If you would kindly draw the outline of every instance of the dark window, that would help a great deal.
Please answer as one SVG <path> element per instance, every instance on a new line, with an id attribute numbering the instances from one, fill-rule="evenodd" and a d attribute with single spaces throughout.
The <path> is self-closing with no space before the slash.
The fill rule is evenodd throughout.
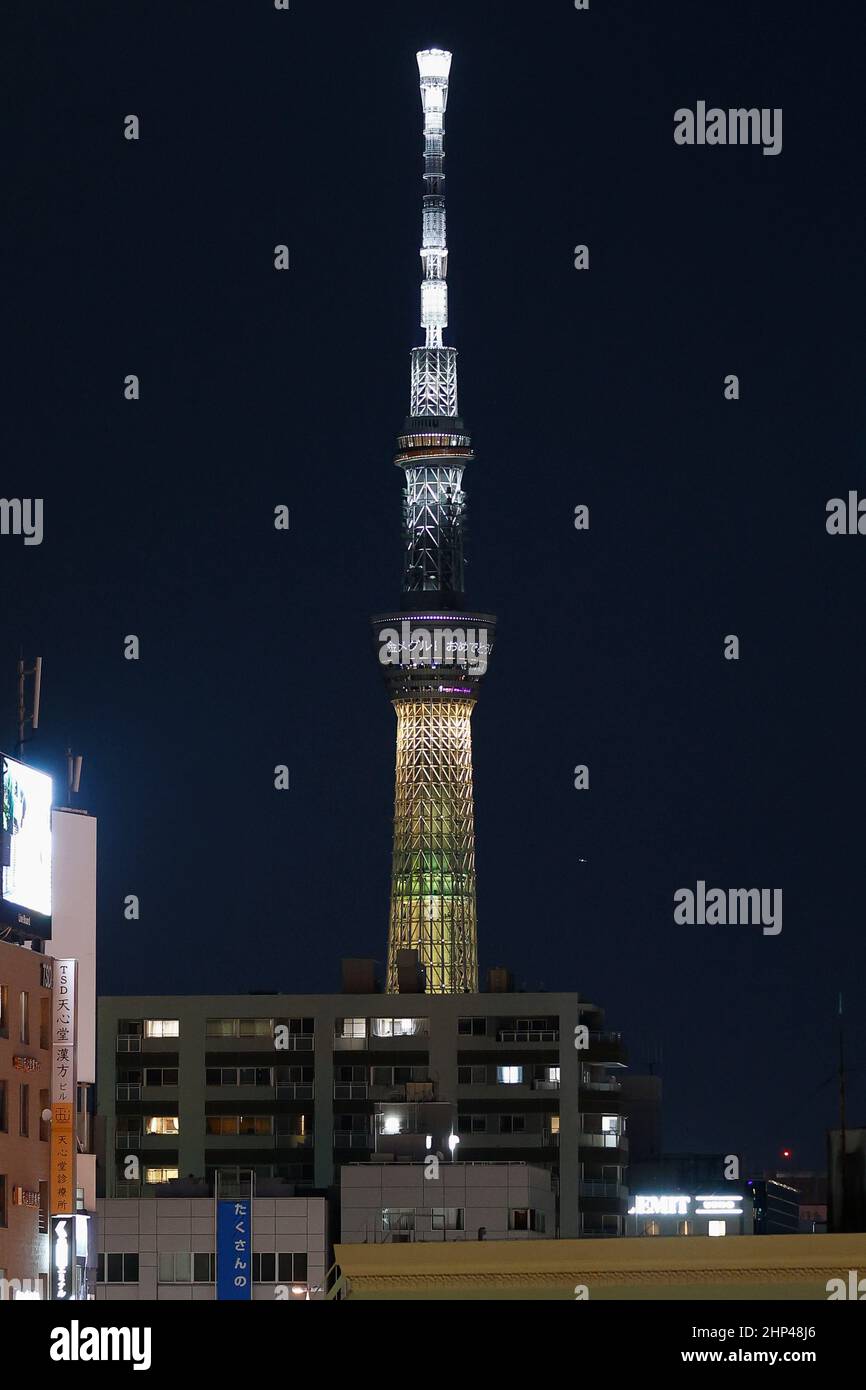
<path id="1" fill-rule="evenodd" d="M 213 1267 L 216 1256 L 206 1253 L 193 1253 L 193 1282 L 212 1282 L 214 1276 Z"/>
<path id="2" fill-rule="evenodd" d="M 107 1271 L 107 1282 L 112 1283 L 116 1283 L 123 1282 L 123 1254 L 107 1254 L 105 1258 Z"/>
<path id="3" fill-rule="evenodd" d="M 255 1085 L 255 1068 L 239 1068 L 238 1075 L 238 1084 L 248 1086 Z"/>
<path id="4" fill-rule="evenodd" d="M 255 1270 L 256 1256 L 253 1257 L 254 1267 L 254 1282 L 271 1283 L 276 1283 L 276 1257 L 274 1253 L 262 1253 L 257 1257 L 259 1266 L 258 1271 Z"/>
<path id="5" fill-rule="evenodd" d="M 21 1083 L 19 1091 L 19 1135 L 22 1137 L 29 1137 L 29 1132 L 30 1090 L 29 1086 Z"/>
<path id="6" fill-rule="evenodd" d="M 507 1134 L 524 1132 L 525 1128 L 525 1117 L 522 1115 L 502 1115 L 500 1118 L 500 1133 Z"/>
<path id="7" fill-rule="evenodd" d="M 477 1036 L 486 1036 L 486 1025 L 487 1021 L 485 1017 L 461 1017 L 458 1021 L 458 1033 L 462 1035 Z"/>
<path id="8" fill-rule="evenodd" d="M 5 985 L 0 985 L 0 1037 L 9 1038 L 8 1003 L 8 987 Z"/>
<path id="9" fill-rule="evenodd" d="M 0 1174 L 0 1227 L 6 1227 L 8 1223 L 7 1194 L 7 1176 Z"/>
<path id="10" fill-rule="evenodd" d="M 5 1080 L 0 1079 L 0 1133 L 6 1133 L 8 1128 L 7 1107 L 7 1084 Z"/>
<path id="11" fill-rule="evenodd" d="M 221 1084 L 221 1069 L 217 1068 L 206 1068 L 206 1086 L 217 1086 Z"/>

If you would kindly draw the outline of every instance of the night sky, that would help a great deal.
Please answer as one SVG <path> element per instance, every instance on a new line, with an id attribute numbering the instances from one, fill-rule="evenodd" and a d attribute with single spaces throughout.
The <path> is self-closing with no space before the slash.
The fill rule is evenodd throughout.
<path id="1" fill-rule="evenodd" d="M 480 961 L 510 966 L 520 986 L 579 990 L 628 1038 L 634 1068 L 663 1071 L 666 1148 L 740 1153 L 760 1167 L 791 1146 L 796 1167 L 823 1166 L 825 1126 L 836 1119 L 836 998 L 846 991 L 850 1123 L 866 1123 L 864 979 L 864 538 L 826 534 L 826 501 L 866 487 L 866 345 L 864 341 L 863 22 L 856 5 L 788 0 L 593 0 L 587 14 L 566 0 L 529 4 L 296 1 L 282 14 L 269 1 L 26 0 L 5 6 L 3 82 L 6 132 L 4 497 L 44 497 L 44 544 L 0 536 L 0 730 L 13 748 L 17 650 L 44 657 L 42 726 L 28 756 L 61 777 L 67 741 L 86 757 L 80 803 L 99 817 L 99 968 L 102 993 L 337 989 L 339 956 L 386 953 L 395 731 L 367 621 L 400 599 L 400 476 L 390 460 L 408 404 L 409 348 L 418 343 L 422 120 L 414 52 L 435 45 L 455 51 L 445 135 L 452 317 L 446 340 L 460 348 L 461 409 L 478 453 L 469 469 L 468 601 L 499 616 L 499 639 L 474 720 Z M 675 146 L 672 113 L 697 104 L 783 108 L 783 149 Z M 784 890 L 784 928 L 674 925 L 673 892 L 696 883 Z M 124 895 L 140 895 L 141 921 L 124 921 Z M 123 400 L 126 374 L 141 376 L 141 401 Z M 590 272 L 573 269 L 575 244 L 590 245 Z M 573 790 L 574 765 L 590 766 L 590 791 Z M 723 638 L 740 636 L 740 662 L 723 660 Z M 290 766 L 290 791 L 274 791 L 274 765 Z M 273 269 L 275 244 L 290 246 L 291 270 Z M 591 507 L 590 531 L 574 531 L 574 506 Z M 140 636 L 141 660 L 123 660 L 125 635 Z M 723 399 L 726 374 L 740 375 L 741 400 Z M 141 140 L 122 138 L 126 114 L 140 116 Z M 292 510 L 288 534 L 272 527 L 277 504 Z"/>

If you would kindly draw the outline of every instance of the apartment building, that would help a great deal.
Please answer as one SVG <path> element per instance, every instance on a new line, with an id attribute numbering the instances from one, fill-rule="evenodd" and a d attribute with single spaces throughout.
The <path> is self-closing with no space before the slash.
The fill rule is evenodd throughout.
<path id="1" fill-rule="evenodd" d="M 409 990 L 399 994 L 270 995 L 109 997 L 99 1001 L 100 1192 L 109 1199 L 167 1194 L 166 1184 L 195 1176 L 213 1189 L 214 1179 L 253 1170 L 257 1193 L 280 1191 L 325 1193 L 336 1188 L 342 1164 L 420 1162 L 430 1152 L 446 1162 L 525 1164 L 548 1171 L 555 1200 L 555 1235 L 622 1235 L 627 1206 L 625 1180 L 628 1143 L 617 1074 L 626 1062 L 622 1039 L 604 1030 L 601 1010 L 573 994 L 492 992 L 474 995 L 429 995 Z"/>

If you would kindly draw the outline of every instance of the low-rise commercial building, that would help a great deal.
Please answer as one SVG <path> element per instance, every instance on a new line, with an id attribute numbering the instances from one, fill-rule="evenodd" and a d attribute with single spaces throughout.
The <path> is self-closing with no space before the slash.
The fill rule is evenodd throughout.
<path id="1" fill-rule="evenodd" d="M 555 1232 L 556 1204 L 549 1171 L 528 1164 L 443 1162 L 434 1159 L 423 1164 L 383 1163 L 350 1164 L 342 1167 L 340 1189 L 342 1243 L 410 1243 L 416 1241 L 514 1240 L 541 1239 Z"/>
<path id="2" fill-rule="evenodd" d="M 99 1199 L 97 1203 L 98 1253 L 96 1300 L 123 1301 L 147 1300 L 208 1301 L 216 1297 L 217 1259 L 217 1228 L 215 1202 L 204 1189 L 181 1184 L 175 1195 L 162 1199 Z M 322 1299 L 328 1260 L 327 1200 L 320 1197 L 255 1197 L 253 1201 L 249 1258 L 251 1287 L 245 1291 L 254 1300 Z"/>

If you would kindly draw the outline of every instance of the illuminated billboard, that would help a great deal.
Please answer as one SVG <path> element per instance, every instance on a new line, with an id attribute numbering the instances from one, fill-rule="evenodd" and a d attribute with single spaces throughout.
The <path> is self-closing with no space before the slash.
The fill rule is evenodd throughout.
<path id="1" fill-rule="evenodd" d="M 36 935 L 48 936 L 50 932 L 52 835 L 51 831 L 52 777 L 2 754 L 2 840 L 0 894 L 4 919 Z"/>

